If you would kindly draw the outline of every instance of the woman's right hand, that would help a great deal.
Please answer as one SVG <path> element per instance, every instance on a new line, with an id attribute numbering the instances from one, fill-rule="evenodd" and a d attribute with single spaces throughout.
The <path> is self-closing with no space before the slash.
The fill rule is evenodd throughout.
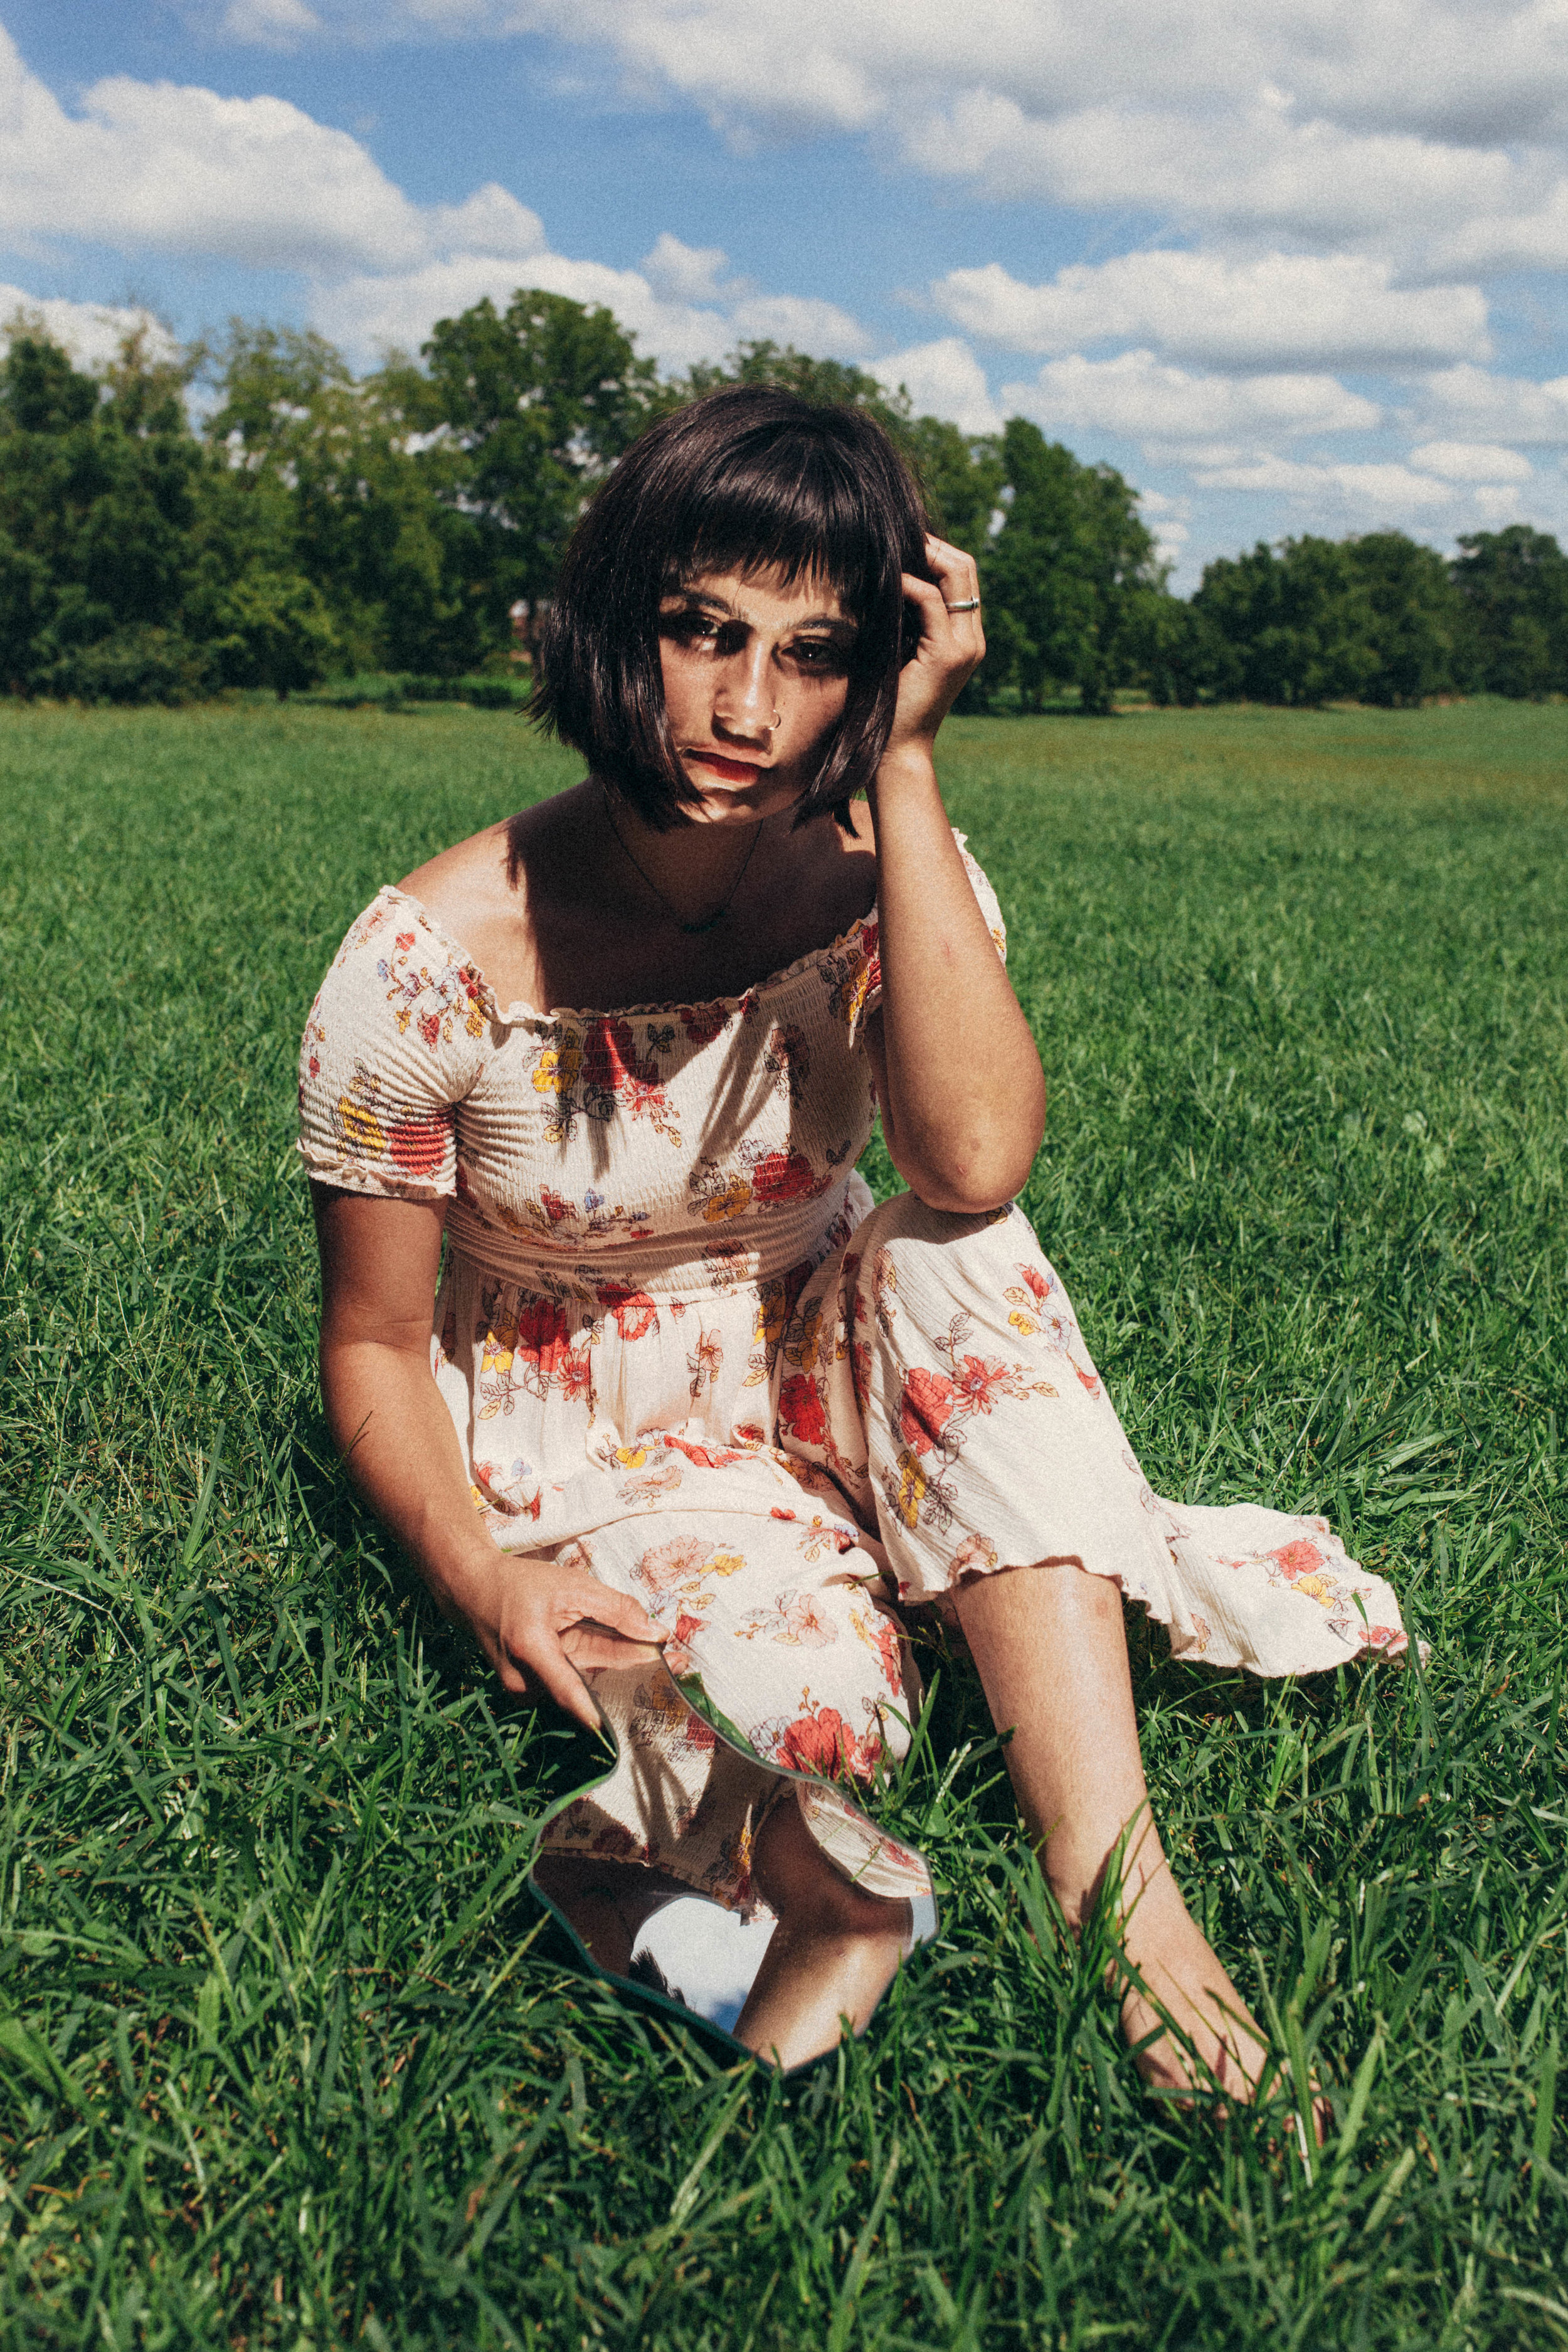
<path id="1" fill-rule="evenodd" d="M 667 1635 L 635 1601 L 612 1590 L 581 1568 L 561 1565 L 548 1556 L 509 1555 L 493 1549 L 489 1559 L 476 1562 L 441 1596 L 450 1611 L 469 1627 L 508 1693 L 553 1699 L 567 1714 L 591 1729 L 599 1727 L 598 1714 L 582 1677 L 583 1671 L 633 1663 L 637 1651 L 661 1645 Z"/>

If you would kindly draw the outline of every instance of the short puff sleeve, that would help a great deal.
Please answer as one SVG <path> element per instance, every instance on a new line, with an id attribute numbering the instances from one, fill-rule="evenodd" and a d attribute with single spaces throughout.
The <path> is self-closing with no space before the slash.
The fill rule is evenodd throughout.
<path id="1" fill-rule="evenodd" d="M 475 1084 L 486 1052 L 491 1010 L 483 980 L 437 932 L 418 903 L 387 887 L 353 924 L 321 986 L 305 1027 L 300 1059 L 300 1150 L 310 1177 L 327 1185 L 380 1197 L 430 1201 L 450 1197 L 457 1190 L 456 1108 Z"/>

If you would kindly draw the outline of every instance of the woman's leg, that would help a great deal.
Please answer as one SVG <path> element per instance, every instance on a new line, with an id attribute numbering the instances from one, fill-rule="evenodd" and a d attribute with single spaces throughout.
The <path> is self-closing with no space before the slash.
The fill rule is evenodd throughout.
<path id="1" fill-rule="evenodd" d="M 871 1895 L 848 1884 L 823 1855 L 795 1802 L 787 1798 L 773 1807 L 758 1837 L 753 1865 L 754 1885 L 779 1919 L 766 1954 L 733 2032 L 753 2052 L 787 2068 L 830 2050 L 840 2039 L 840 2018 L 847 2017 L 856 2033 L 863 2029 L 893 1977 L 910 1941 L 912 1921 L 910 1903 Z"/>
<path id="2" fill-rule="evenodd" d="M 1056 1898 L 1075 1931 L 1091 1906 L 1117 1843 L 1125 1830 L 1121 1924 L 1125 1948 L 1154 1999 L 1187 2035 L 1214 2081 L 1239 2096 L 1250 2096 L 1267 2060 L 1267 2044 L 1226 1972 L 1188 1912 L 1164 1855 L 1149 1806 L 1137 1733 L 1120 1592 L 1111 1580 L 1058 1562 L 971 1579 L 954 1593 L 957 1613 L 997 1728 L 1015 1732 L 1005 1754 L 1020 1810 Z M 1159 2087 L 1190 2088 L 1193 2063 L 1180 2045 L 1164 2033 L 1139 2057 L 1144 2078 Z M 1129 1984 L 1122 2000 L 1122 2029 L 1134 2045 L 1164 2022 L 1149 1998 Z"/>

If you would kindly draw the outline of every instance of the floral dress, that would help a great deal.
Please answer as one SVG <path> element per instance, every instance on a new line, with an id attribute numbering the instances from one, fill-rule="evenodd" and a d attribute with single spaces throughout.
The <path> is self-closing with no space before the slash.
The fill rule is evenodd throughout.
<path id="1" fill-rule="evenodd" d="M 877 914 L 736 998 L 601 1012 L 501 1005 L 473 961 L 407 893 L 387 887 L 350 929 L 308 1018 L 300 1059 L 301 1153 L 314 1181 L 361 1193 L 448 1204 L 430 1355 L 485 1526 L 502 1550 L 565 1559 L 639 1601 L 667 1633 L 669 1667 L 762 1758 L 795 1773 L 868 1777 L 878 1756 L 903 1753 L 918 1691 L 896 1609 L 940 1602 L 968 1577 L 1061 1562 L 1109 1579 L 1163 1622 L 1176 1654 L 1270 1675 L 1313 1672 L 1407 1643 L 1392 1591 L 1350 1559 L 1325 1523 L 1252 1505 L 1177 1506 L 1152 1495 L 1095 1370 L 1068 1297 L 1018 1208 L 960 1218 L 902 1194 L 878 1207 L 857 1170 L 876 1111 L 863 1027 L 880 998 Z M 651 1685 L 618 1780 L 559 1817 L 552 1842 L 645 1860 L 732 1906 L 750 1903 L 750 1849 L 765 1791 Z M 678 1833 L 656 1833 L 631 1782 L 657 1761 Z M 963 853 L 1001 953 L 1005 937 L 989 885 Z"/>

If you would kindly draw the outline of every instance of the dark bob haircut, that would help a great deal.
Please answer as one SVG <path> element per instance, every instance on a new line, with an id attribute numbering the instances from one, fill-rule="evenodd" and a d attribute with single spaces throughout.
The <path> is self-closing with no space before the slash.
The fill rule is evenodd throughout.
<path id="1" fill-rule="evenodd" d="M 736 385 L 717 391 L 663 418 L 640 435 L 593 499 L 570 541 L 540 647 L 542 675 L 532 711 L 651 824 L 667 830 L 698 797 L 677 756 L 665 713 L 658 637 L 660 599 L 701 572 L 782 572 L 790 583 L 814 575 L 830 583 L 857 624 L 844 710 L 798 807 L 797 824 L 828 812 L 847 823 L 850 797 L 872 781 L 890 732 L 903 641 L 902 572 L 931 578 L 923 543 L 928 523 L 919 489 L 884 430 L 862 411 L 814 404 L 780 390 Z"/>

